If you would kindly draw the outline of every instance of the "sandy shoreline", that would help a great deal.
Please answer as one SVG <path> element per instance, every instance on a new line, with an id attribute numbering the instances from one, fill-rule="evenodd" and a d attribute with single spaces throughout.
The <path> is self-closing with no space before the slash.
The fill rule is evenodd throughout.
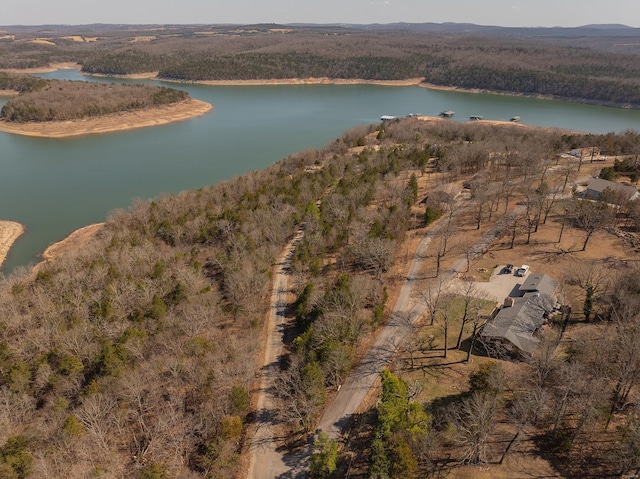
<path id="1" fill-rule="evenodd" d="M 102 222 L 101 223 L 91 224 L 80 228 L 74 231 L 61 241 L 51 244 L 42 254 L 43 261 L 49 261 L 64 254 L 73 249 L 86 244 L 100 232 L 106 223 Z"/>
<path id="2" fill-rule="evenodd" d="M 82 75 L 101 78 L 148 79 L 170 83 L 183 84 L 191 84 L 215 86 L 258 86 L 281 85 L 361 85 L 366 84 L 386 86 L 415 86 L 421 84 L 422 79 L 418 78 L 401 80 L 376 80 L 354 79 L 334 79 L 326 77 L 316 78 L 272 79 L 238 80 L 176 80 L 161 78 L 157 77 L 158 72 L 153 72 L 125 75 L 115 75 L 89 74 L 81 72 Z"/>
<path id="3" fill-rule="evenodd" d="M 0 121 L 0 131 L 28 136 L 46 138 L 66 138 L 94 134 L 122 131 L 171 123 L 188 119 L 203 115 L 213 108 L 211 104 L 199 100 L 191 99 L 186 101 L 157 108 L 128 112 L 107 115 L 79 120 L 74 120 L 55 122 L 39 122 L 19 123 Z"/>
<path id="4" fill-rule="evenodd" d="M 388 80 L 341 79 L 320 78 L 298 78 L 294 79 L 251 80 L 210 80 L 188 81 L 181 81 L 157 79 L 163 81 L 168 81 L 178 83 L 189 83 L 216 86 L 257 86 L 280 85 L 361 85 L 365 84 L 387 86 L 412 86 L 419 85 L 423 79 Z"/>
<path id="5" fill-rule="evenodd" d="M 91 74 L 82 72 L 79 64 L 69 62 L 67 63 L 54 63 L 47 67 L 27 69 L 0 69 L 2 71 L 17 73 L 41 73 L 50 72 L 60 69 L 77 69 L 82 75 L 107 78 L 140 79 L 156 80 L 164 82 L 181 84 L 198 84 L 216 86 L 251 86 L 284 85 L 359 85 L 366 84 L 388 86 L 418 86 L 427 89 L 468 93 L 479 93 L 532 98 L 548 100 L 573 102 L 612 107 L 616 108 L 629 109 L 630 105 L 624 105 L 585 101 L 577 99 L 557 97 L 550 95 L 516 93 L 474 88 L 462 88 L 454 86 L 448 86 L 438 85 L 426 82 L 424 78 L 416 78 L 400 80 L 333 79 L 327 77 L 319 78 L 312 78 L 240 80 L 197 80 L 189 81 L 158 78 L 158 72 L 145 72 L 136 74 L 118 75 Z"/>
<path id="6" fill-rule="evenodd" d="M 239 80 L 176 80 L 157 78 L 158 72 L 145 72 L 136 74 L 116 75 L 96 74 L 86 73 L 81 71 L 81 65 L 75 63 L 70 62 L 66 63 L 53 63 L 47 67 L 42 67 L 26 69 L 0 69 L 0 71 L 5 71 L 11 73 L 22 73 L 26 74 L 37 73 L 47 73 L 62 69 L 77 69 L 82 75 L 100 78 L 145 79 L 182 84 L 197 84 L 217 86 L 255 86 L 278 85 L 317 85 L 321 84 L 334 85 L 359 85 L 366 84 L 388 86 L 414 86 L 423 84 L 423 78 L 418 78 L 399 80 L 376 80 L 354 79 L 334 79 L 326 77 L 314 78 L 274 79 Z"/>
<path id="7" fill-rule="evenodd" d="M 64 69 L 73 69 L 80 70 L 81 66 L 79 64 L 72 62 L 62 62 L 60 63 L 52 63 L 46 67 L 41 67 L 22 69 L 0 69 L 0 71 L 16 74 L 48 73 L 53 72 L 57 70 Z"/>
<path id="8" fill-rule="evenodd" d="M 0 266 L 3 264 L 11 247 L 18 238 L 25 232 L 25 228 L 22 224 L 11 221 L 0 221 Z"/>

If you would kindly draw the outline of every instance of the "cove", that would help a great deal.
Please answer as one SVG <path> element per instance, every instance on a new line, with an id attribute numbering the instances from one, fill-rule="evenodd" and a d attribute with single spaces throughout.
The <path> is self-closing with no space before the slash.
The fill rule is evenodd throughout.
<path id="1" fill-rule="evenodd" d="M 627 129 L 640 130 L 640 111 L 627 110 L 521 97 L 433 90 L 417 87 L 395 87 L 368 85 L 204 86 L 149 81 L 188 91 L 191 97 L 212 103 L 215 108 L 205 116 L 167 125 L 116 133 L 60 140 L 23 137 L 0 132 L 0 219 L 17 221 L 26 225 L 27 231 L 14 245 L 4 265 L 3 273 L 38 261 L 38 256 L 49 244 L 62 239 L 79 227 L 104 220 L 114 208 L 127 208 L 137 198 L 146 199 L 214 184 L 249 171 L 263 168 L 302 149 L 321 147 L 347 129 L 360 124 L 378 123 L 381 115 L 401 116 L 411 113 L 435 115 L 444 110 L 456 111 L 454 120 L 465 121 L 472 115 L 481 115 L 486 119 L 506 120 L 517 115 L 523 123 L 540 126 L 558 127 L 594 133 L 619 132 Z M 119 79 L 94 79 L 82 76 L 76 70 L 60 70 L 42 77 L 79 80 L 124 81 Z"/>

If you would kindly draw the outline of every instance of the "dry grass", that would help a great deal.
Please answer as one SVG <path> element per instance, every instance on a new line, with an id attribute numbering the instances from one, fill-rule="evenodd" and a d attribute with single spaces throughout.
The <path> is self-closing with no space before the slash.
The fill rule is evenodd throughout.
<path id="1" fill-rule="evenodd" d="M 470 274 L 476 282 L 488 282 L 494 270 L 498 265 L 494 259 L 490 258 L 483 258 L 478 261 L 474 263 L 474 265 L 471 270 Z"/>
<path id="2" fill-rule="evenodd" d="M 473 276 L 476 281 L 487 281 L 495 267 L 501 264 L 528 264 L 532 272 L 548 274 L 559 282 L 563 298 L 573 306 L 574 311 L 580 311 L 584 293 L 574 283 L 582 265 L 593 263 L 606 275 L 613 274 L 620 265 L 640 261 L 640 255 L 621 238 L 606 232 L 598 232 L 593 235 L 585 251 L 581 251 L 585 233 L 571 227 L 568 221 L 558 242 L 563 221 L 562 212 L 552 212 L 547 219 L 531 237 L 530 243 L 526 245 L 526 234 L 519 233 L 512 249 L 510 237 L 499 238 L 491 244 L 484 256 L 471 263 L 468 276 Z M 451 454 L 453 462 L 443 467 L 440 477 L 465 479 L 470 478 L 542 478 L 583 477 L 589 461 L 597 463 L 611 445 L 612 437 L 605 438 L 600 442 L 581 441 L 572 456 L 557 456 L 552 460 L 542 456 L 535 438 L 543 432 L 532 428 L 521 435 L 502 465 L 498 463 L 508 443 L 516 432 L 506 417 L 499 417 L 490 441 L 489 464 L 481 466 L 464 466 L 455 461 L 456 447 L 441 451 L 441 458 Z M 406 347 L 397 357 L 391 369 L 406 380 L 422 387 L 418 400 L 425 404 L 445 398 L 453 398 L 467 391 L 468 377 L 481 364 L 494 359 L 472 355 L 469 363 L 465 362 L 467 342 L 460 351 L 452 349 L 447 352 L 447 358 L 443 358 L 443 330 L 437 325 L 423 327 L 419 332 L 432 347 L 413 354 L 414 368 L 410 367 L 411 359 Z M 455 234 L 449 239 L 450 251 L 442 260 L 441 269 L 446 271 L 463 254 L 465 247 L 477 241 L 492 225 L 485 221 L 477 230 L 473 212 L 471 208 L 455 219 Z M 405 245 L 398 254 L 395 272 L 399 291 L 402 276 L 407 271 L 411 254 L 428 229 L 421 227 L 409 233 Z M 423 263 L 424 287 L 435 281 L 435 249 L 431 249 L 431 255 Z M 421 197 L 442 179 L 434 174 L 418 177 Z M 521 364 L 499 361 L 508 377 L 520 377 L 523 373 Z M 453 320 L 449 326 L 449 346 L 453 347 L 459 331 L 459 320 Z M 596 165 L 584 164 L 582 172 L 589 175 L 598 173 L 601 167 L 613 164 L 611 160 Z M 578 330 L 595 327 L 578 322 L 567 331 L 565 338 L 569 341 Z M 472 325 L 467 325 L 463 338 L 470 338 Z M 503 215 L 502 204 L 492 220 L 497 220 Z M 510 205 L 512 209 L 522 198 L 515 198 Z"/>
<path id="3" fill-rule="evenodd" d="M 30 41 L 30 43 L 48 45 L 56 45 L 55 43 L 47 39 L 38 38 Z"/>

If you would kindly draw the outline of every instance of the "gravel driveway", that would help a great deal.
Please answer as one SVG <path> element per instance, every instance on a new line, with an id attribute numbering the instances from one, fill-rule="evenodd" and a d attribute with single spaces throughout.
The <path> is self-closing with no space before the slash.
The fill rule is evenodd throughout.
<path id="1" fill-rule="evenodd" d="M 517 293 L 519 286 L 523 284 L 530 271 L 523 277 L 515 276 L 515 273 L 507 274 L 502 272 L 505 265 L 501 264 L 496 267 L 492 273 L 489 282 L 475 282 L 475 286 L 479 292 L 479 297 L 499 303 L 503 303 L 504 299 L 508 296 L 519 296 Z M 463 290 L 463 280 L 457 279 L 452 282 L 448 291 L 453 292 L 458 292 Z M 515 264 L 513 272 L 520 266 Z"/>

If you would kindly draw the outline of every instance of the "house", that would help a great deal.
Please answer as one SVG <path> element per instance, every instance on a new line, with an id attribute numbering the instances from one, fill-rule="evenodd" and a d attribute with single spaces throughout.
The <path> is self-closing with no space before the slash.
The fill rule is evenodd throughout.
<path id="1" fill-rule="evenodd" d="M 640 195 L 637 188 L 633 186 L 629 186 L 599 178 L 593 178 L 588 184 L 586 189 L 583 194 L 584 198 L 588 199 L 597 200 L 605 193 L 603 200 L 609 203 L 619 204 L 637 199 Z"/>
<path id="2" fill-rule="evenodd" d="M 600 151 L 598 147 L 592 146 L 593 147 L 580 148 L 574 149 L 570 151 L 570 155 L 576 158 L 589 158 L 593 159 L 597 156 L 600 156 Z"/>
<path id="3" fill-rule="evenodd" d="M 421 204 L 437 203 L 442 204 L 449 204 L 456 198 L 460 191 L 458 184 L 454 183 L 449 183 L 447 184 L 441 184 L 432 189 L 426 197 L 421 200 Z"/>
<path id="4" fill-rule="evenodd" d="M 468 180 L 463 182 L 463 188 L 468 189 L 472 189 L 480 187 L 486 187 L 490 182 L 492 173 L 491 169 L 483 169 L 476 173 L 473 177 Z"/>
<path id="5" fill-rule="evenodd" d="M 511 296 L 505 299 L 504 305 L 493 319 L 487 322 L 479 334 L 479 341 L 490 356 L 520 356 L 533 354 L 539 343 L 536 333 L 541 331 L 556 303 L 556 292 L 559 284 L 546 274 L 530 274 L 520 286 L 517 291 L 516 296 Z"/>
<path id="6" fill-rule="evenodd" d="M 527 297 L 527 295 L 532 294 L 545 295 L 550 298 L 554 298 L 558 287 L 558 282 L 546 274 L 530 274 L 525 280 L 523 284 L 519 286 L 519 291 L 522 297 Z"/>

